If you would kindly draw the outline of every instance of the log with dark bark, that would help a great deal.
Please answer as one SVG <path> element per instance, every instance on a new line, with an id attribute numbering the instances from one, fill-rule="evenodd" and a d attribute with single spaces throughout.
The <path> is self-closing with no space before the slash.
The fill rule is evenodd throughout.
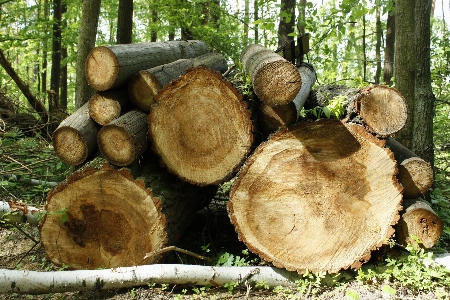
<path id="1" fill-rule="evenodd" d="M 148 114 L 136 109 L 130 111 L 104 126 L 99 131 L 97 137 L 98 146 L 100 151 L 107 160 L 112 164 L 118 166 L 128 166 L 146 150 L 148 146 L 148 126 L 147 122 Z"/>
<path id="2" fill-rule="evenodd" d="M 222 73 L 227 71 L 228 66 L 225 58 L 219 53 L 208 53 L 198 57 L 189 59 L 180 59 L 174 62 L 155 67 L 147 70 L 142 70 L 132 77 L 131 77 L 128 85 L 128 89 L 131 101 L 140 109 L 149 113 L 151 105 L 154 103 L 154 98 L 164 85 L 168 84 L 173 80 L 184 74 L 188 69 L 200 66 L 205 66 Z"/>
<path id="3" fill-rule="evenodd" d="M 126 112 L 130 106 L 130 101 L 127 89 L 113 89 L 115 90 L 100 91 L 94 94 L 89 100 L 89 115 L 94 121 L 100 125 L 106 125 Z"/>
<path id="4" fill-rule="evenodd" d="M 320 87 L 313 92 L 309 100 L 309 108 L 316 105 L 325 106 L 333 99 L 337 97 L 342 97 L 347 109 L 345 120 L 360 123 L 364 125 L 368 131 L 382 138 L 385 138 L 396 133 L 404 127 L 407 116 L 407 109 L 406 102 L 402 95 L 394 88 L 383 85 L 374 85 L 360 89 L 350 88 L 343 86 L 326 86 Z"/>
<path id="5" fill-rule="evenodd" d="M 85 162 L 88 157 L 97 149 L 97 134 L 99 129 L 99 125 L 95 123 L 89 115 L 88 101 L 75 112 L 61 122 L 57 129 L 53 132 L 52 139 L 54 150 L 58 157 L 65 163 L 72 166 L 78 166 Z"/>
<path id="6" fill-rule="evenodd" d="M 394 232 L 393 226 L 398 221 L 402 198 L 401 187 L 395 178 L 397 170 L 393 154 L 387 149 L 383 148 L 383 143 L 364 130 L 362 126 L 354 124 L 345 124 L 337 120 L 321 120 L 316 122 L 302 122 L 277 132 L 267 141 L 261 144 L 247 160 L 232 186 L 228 206 L 228 213 L 240 239 L 245 243 L 250 250 L 276 266 L 301 273 L 306 271 L 334 273 L 350 267 L 357 268 L 371 257 L 371 251 L 381 247 Z"/>
<path id="7" fill-rule="evenodd" d="M 417 248 L 420 247 L 431 248 L 438 242 L 443 230 L 443 222 L 428 204 L 420 198 L 414 199 L 405 199 L 403 202 L 403 210 L 401 213 L 401 217 L 396 227 L 396 241 L 403 246 L 410 244 Z"/>
<path id="8" fill-rule="evenodd" d="M 149 69 L 150 68 L 175 61 L 178 59 L 195 57 L 210 52 L 209 48 L 204 42 L 195 40 L 189 41 L 178 41 L 156 42 L 145 43 L 123 44 L 96 47 L 90 52 L 86 61 L 86 66 L 85 71 L 88 84 L 96 90 L 102 91 L 119 87 L 128 84 L 129 78 L 141 70 Z"/>
<path id="9" fill-rule="evenodd" d="M 149 133 L 153 148 L 159 155 L 169 170 L 188 182 L 200 185 L 218 184 L 231 178 L 246 158 L 251 148 L 253 140 L 252 123 L 249 111 L 243 101 L 241 96 L 231 84 L 223 79 L 220 73 L 204 67 L 197 67 L 189 70 L 185 75 L 165 86 L 159 93 L 156 98 L 149 115 Z"/>
<path id="10" fill-rule="evenodd" d="M 257 44 L 246 46 L 241 55 L 241 61 L 244 69 L 250 76 L 255 93 L 261 101 L 263 103 L 270 106 L 274 106 L 287 104 L 292 101 L 299 92 L 302 84 L 301 77 L 296 67 L 291 63 L 273 51 Z"/>
<path id="11" fill-rule="evenodd" d="M 299 92 L 292 102 L 282 105 L 272 107 L 263 103 L 258 111 L 258 122 L 260 130 L 266 135 L 268 135 L 281 128 L 283 128 L 293 124 L 298 120 L 299 114 L 305 103 L 316 80 L 316 74 L 313 66 L 303 63 L 297 68 L 301 76 L 302 84 Z"/>
<path id="12" fill-rule="evenodd" d="M 434 174 L 431 165 L 419 157 L 405 146 L 392 138 L 388 138 L 385 145 L 393 152 L 398 165 L 399 173 L 397 174 L 397 178 L 404 188 L 403 194 L 405 198 L 409 199 L 423 197 L 429 190 L 432 187 Z"/>
<path id="13" fill-rule="evenodd" d="M 144 258 L 146 254 L 174 244 L 195 216 L 194 212 L 203 207 L 212 199 L 213 193 L 210 189 L 193 186 L 181 181 L 159 166 L 158 160 L 148 153 L 148 161 L 141 165 L 136 164 L 127 169 L 118 170 L 98 159 L 71 175 L 48 194 L 46 208 L 47 213 L 40 227 L 40 238 L 46 255 L 51 262 L 58 266 L 65 265 L 72 269 L 84 269 L 109 268 L 147 264 L 157 262 L 161 259 L 161 255 Z"/>

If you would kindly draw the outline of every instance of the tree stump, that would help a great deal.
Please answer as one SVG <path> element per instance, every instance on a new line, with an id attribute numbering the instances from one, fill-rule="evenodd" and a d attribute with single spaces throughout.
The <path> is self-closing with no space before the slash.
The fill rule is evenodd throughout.
<path id="1" fill-rule="evenodd" d="M 88 103 L 85 103 L 82 107 L 61 122 L 57 129 L 53 132 L 52 139 L 53 144 L 56 155 L 65 163 L 72 166 L 77 166 L 82 164 L 97 148 L 97 135 L 99 127 L 90 117 Z"/>
<path id="2" fill-rule="evenodd" d="M 287 104 L 292 101 L 299 92 L 302 84 L 301 77 L 296 67 L 291 63 L 273 51 L 257 44 L 253 44 L 246 47 L 241 54 L 241 61 L 245 71 L 250 75 L 254 91 L 262 103 L 273 107 L 279 105 Z"/>
<path id="3" fill-rule="evenodd" d="M 221 183 L 231 178 L 246 158 L 252 145 L 253 139 L 252 124 L 250 113 L 240 95 L 230 83 L 222 79 L 221 74 L 204 67 L 198 67 L 189 70 L 185 75 L 165 86 L 159 93 L 149 115 L 149 133 L 153 148 L 160 156 L 162 160 L 169 170 L 188 182 L 199 185 L 212 185 Z"/>
<path id="4" fill-rule="evenodd" d="M 148 159 L 144 165 L 135 164 L 129 169 L 118 170 L 107 164 L 95 160 L 88 166 L 70 176 L 48 194 L 46 208 L 47 213 L 40 227 L 41 242 L 49 260 L 57 266 L 65 265 L 72 269 L 114 268 L 124 266 L 131 266 L 154 263 L 161 259 L 161 255 L 144 259 L 146 253 L 155 251 L 174 244 L 194 217 L 194 212 L 206 205 L 214 194 L 209 190 L 193 186 L 179 180 L 158 165 L 158 160 L 149 154 L 154 159 Z"/>
<path id="5" fill-rule="evenodd" d="M 99 125 L 105 125 L 116 119 L 127 111 L 130 105 L 130 102 L 127 89 L 113 89 L 115 90 L 100 91 L 94 94 L 89 100 L 89 114 L 92 119 Z"/>
<path id="6" fill-rule="evenodd" d="M 140 110 L 132 110 L 104 126 L 98 131 L 97 140 L 99 150 L 110 163 L 117 166 L 127 166 L 144 153 L 148 146 L 148 125 L 147 123 L 148 115 Z"/>
<path id="7" fill-rule="evenodd" d="M 209 52 L 210 51 L 207 45 L 201 41 L 191 40 L 193 41 L 177 41 L 155 42 L 143 43 L 121 44 L 96 47 L 90 52 L 86 61 L 86 66 L 85 70 L 87 83 L 97 91 L 102 91 L 119 87 L 128 84 L 129 78 L 141 70 L 148 69 L 160 65 L 172 62 L 178 59 L 195 57 Z"/>
<path id="8" fill-rule="evenodd" d="M 141 110 L 148 113 L 152 104 L 154 103 L 154 98 L 163 86 L 182 75 L 189 69 L 203 65 L 221 73 L 225 72 L 228 68 L 226 60 L 220 53 L 208 53 L 195 58 L 185 59 L 180 59 L 174 62 L 155 67 L 147 70 L 141 70 L 131 78 L 128 85 L 128 89 L 131 101 Z"/>
<path id="9" fill-rule="evenodd" d="M 382 147 L 384 143 L 366 132 L 360 125 L 350 124 L 345 125 L 339 121 L 326 119 L 315 122 L 302 122 L 277 132 L 267 141 L 261 144 L 247 160 L 232 186 L 228 206 L 228 213 L 241 241 L 245 243 L 250 250 L 276 266 L 301 273 L 306 271 L 335 273 L 342 269 L 359 268 L 363 262 L 368 260 L 372 251 L 383 245 L 394 232 L 393 226 L 398 221 L 402 198 L 401 189 L 395 178 L 397 170 L 393 155 L 389 150 Z"/>

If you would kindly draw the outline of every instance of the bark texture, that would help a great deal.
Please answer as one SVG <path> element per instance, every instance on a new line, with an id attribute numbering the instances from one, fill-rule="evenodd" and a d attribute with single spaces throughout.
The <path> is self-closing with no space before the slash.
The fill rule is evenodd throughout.
<path id="1" fill-rule="evenodd" d="M 188 182 L 200 185 L 218 184 L 231 178 L 246 158 L 249 152 L 253 142 L 252 123 L 249 112 L 240 95 L 232 85 L 223 79 L 221 74 L 204 67 L 198 67 L 190 70 L 182 77 L 165 86 L 156 97 L 156 101 L 149 115 L 149 134 L 153 147 L 169 170 Z"/>
<path id="2" fill-rule="evenodd" d="M 129 78 L 141 70 L 148 69 L 160 65 L 172 62 L 178 59 L 195 57 L 210 52 L 209 48 L 204 42 L 195 40 L 189 41 L 170 41 L 164 42 L 124 44 L 96 47 L 90 53 L 86 61 L 86 78 L 90 86 L 99 91 L 115 88 L 128 84 Z"/>
<path id="3" fill-rule="evenodd" d="M 98 146 L 100 151 L 107 160 L 112 164 L 118 166 L 127 166 L 144 153 L 148 146 L 148 131 L 147 114 L 139 110 L 132 110 L 108 124 L 102 127 L 99 131 L 97 137 Z"/>
<path id="4" fill-rule="evenodd" d="M 95 93 L 89 100 L 89 105 L 88 103 L 90 117 L 97 123 L 100 125 L 105 125 L 118 118 L 122 114 L 126 112 L 130 106 L 130 102 L 127 89 L 114 89 Z"/>
<path id="5" fill-rule="evenodd" d="M 429 205 L 420 198 L 414 199 L 405 199 L 403 202 L 403 209 L 400 220 L 396 226 L 396 239 L 399 244 L 406 246 L 407 244 L 411 244 L 416 247 L 432 248 L 438 242 L 443 230 L 443 225 L 442 221 Z"/>
<path id="6" fill-rule="evenodd" d="M 145 165 L 134 165 L 127 169 L 118 170 L 107 164 L 95 160 L 88 166 L 70 176 L 47 195 L 46 211 L 54 213 L 47 214 L 40 227 L 41 242 L 49 260 L 56 265 L 67 265 L 72 269 L 93 269 L 103 267 L 110 268 L 154 263 L 160 260 L 160 256 L 145 258 L 146 253 L 156 251 L 169 245 L 173 245 L 193 218 L 194 212 L 208 203 L 212 196 L 209 190 L 189 185 L 159 167 L 157 159 L 149 159 Z"/>
<path id="7" fill-rule="evenodd" d="M 246 47 L 241 54 L 241 61 L 245 71 L 250 75 L 255 93 L 262 102 L 270 106 L 274 106 L 286 104 L 292 101 L 299 92 L 302 84 L 301 77 L 296 67 L 291 63 L 269 49 L 257 44 L 253 44 Z"/>
<path id="8" fill-rule="evenodd" d="M 58 127 L 53 133 L 52 138 L 53 145 L 56 155 L 65 163 L 72 166 L 77 166 L 85 162 L 89 155 L 91 155 L 97 148 L 97 134 L 100 127 L 90 118 L 89 113 L 88 103 L 85 103 L 84 105 L 71 115 L 62 121 Z"/>
<path id="9" fill-rule="evenodd" d="M 154 102 L 154 98 L 163 86 L 169 83 L 173 80 L 184 74 L 188 69 L 197 67 L 202 65 L 223 73 L 228 69 L 226 59 L 219 53 L 208 53 L 198 57 L 187 59 L 180 59 L 174 62 L 155 67 L 147 70 L 142 70 L 132 77 L 130 79 L 128 86 L 128 91 L 132 102 L 142 111 L 149 112 L 151 106 Z"/>
<path id="10" fill-rule="evenodd" d="M 369 134 L 359 125 L 345 125 L 337 120 L 322 120 L 315 122 L 298 123 L 289 129 L 280 130 L 267 141 L 259 146 L 246 162 L 232 186 L 228 206 L 229 216 L 240 238 L 250 250 L 276 266 L 301 273 L 306 271 L 335 273 L 342 269 L 359 268 L 363 262 L 369 259 L 372 251 L 383 245 L 394 232 L 393 226 L 398 221 L 402 198 L 401 189 L 395 178 L 397 170 L 393 155 L 388 149 L 382 148 L 383 143 Z"/>

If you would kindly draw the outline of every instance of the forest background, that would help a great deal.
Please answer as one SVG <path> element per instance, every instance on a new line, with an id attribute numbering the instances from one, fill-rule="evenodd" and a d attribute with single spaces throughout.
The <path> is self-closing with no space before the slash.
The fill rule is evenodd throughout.
<path id="1" fill-rule="evenodd" d="M 0 94 L 12 99 L 17 114 L 26 113 L 34 115 L 37 121 L 45 116 L 49 122 L 58 113 L 71 114 L 89 99 L 93 92 L 84 80 L 84 62 L 90 50 L 96 46 L 122 43 L 193 39 L 203 40 L 214 51 L 222 53 L 228 60 L 230 65 L 236 65 L 235 75 L 244 77 L 240 64 L 240 54 L 247 45 L 257 43 L 273 50 L 305 33 L 310 33 L 310 51 L 303 59 L 314 66 L 318 78 L 316 85 L 338 84 L 356 88 L 372 84 L 385 84 L 396 87 L 406 98 L 409 118 L 404 130 L 395 137 L 435 167 L 435 185 L 428 199 L 446 225 L 438 248 L 449 250 L 450 236 L 450 177 L 450 41 L 449 36 L 450 2 L 442 0 L 368 0 L 364 1 L 348 0 L 309 1 L 303 0 L 236 0 L 232 1 L 180 0 L 159 1 L 155 0 L 0 0 L 0 50 L 2 66 L 0 70 Z M 49 179 L 59 169 L 61 181 L 70 168 L 55 160 L 54 166 L 42 166 L 42 161 L 33 165 L 42 169 L 42 179 Z M 4 67 L 5 62 L 14 70 L 38 105 L 32 102 Z M 16 195 L 14 183 L 4 177 L 0 182 L 2 196 Z M 2 175 L 11 173 L 6 167 L 15 164 L 2 153 Z M 0 121 L 3 146 L 8 146 L 7 129 Z M 43 200 L 50 187 L 46 186 L 39 190 Z M 33 204 L 35 196 L 27 199 L 30 193 L 22 195 Z M 24 162 L 18 167 L 21 172 L 25 169 Z M 0 111 L 1 118 L 5 118 L 4 111 Z"/>

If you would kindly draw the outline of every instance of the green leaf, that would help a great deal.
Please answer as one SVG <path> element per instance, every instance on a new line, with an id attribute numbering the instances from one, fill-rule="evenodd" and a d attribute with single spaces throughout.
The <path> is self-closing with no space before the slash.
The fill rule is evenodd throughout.
<path id="1" fill-rule="evenodd" d="M 387 294 L 392 296 L 396 295 L 397 291 L 388 285 L 384 285 L 383 287 L 382 285 L 382 291 Z"/>

